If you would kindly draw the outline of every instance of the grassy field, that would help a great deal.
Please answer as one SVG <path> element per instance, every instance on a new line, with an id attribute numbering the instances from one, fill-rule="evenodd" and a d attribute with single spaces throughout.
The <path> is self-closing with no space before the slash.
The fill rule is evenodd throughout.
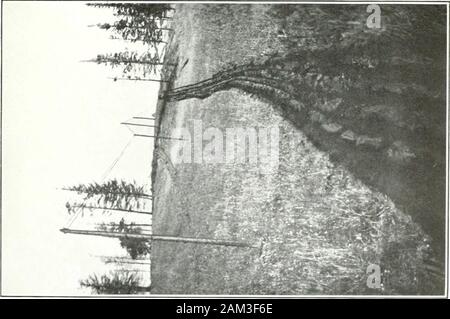
<path id="1" fill-rule="evenodd" d="M 154 199 L 153 216 L 153 230 L 155 234 L 232 240 L 249 243 L 259 248 L 240 248 L 193 244 L 154 242 L 152 248 L 152 293 L 219 294 L 434 294 L 443 292 L 442 274 L 430 271 L 430 260 L 434 260 L 432 238 L 423 231 L 428 227 L 423 221 L 428 219 L 443 220 L 432 216 L 418 216 L 417 209 L 393 203 L 403 195 L 398 192 L 406 188 L 395 167 L 368 180 L 375 159 L 368 151 L 350 163 L 345 155 L 351 152 L 340 140 L 324 138 L 312 125 L 300 127 L 296 123 L 297 114 L 289 119 L 275 100 L 259 98 L 242 90 L 231 89 L 217 92 L 204 99 L 190 99 L 177 102 L 159 101 L 157 111 L 158 135 L 171 136 L 177 127 L 192 128 L 193 120 L 201 120 L 204 128 L 213 127 L 223 130 L 235 127 L 280 127 L 279 164 L 275 166 L 244 164 L 172 164 L 169 154 L 177 141 L 158 140 L 155 150 L 152 179 Z M 166 77 L 172 79 L 171 87 L 179 87 L 207 79 L 231 65 L 245 64 L 276 52 L 289 51 L 292 45 L 279 36 L 279 29 L 296 29 L 292 26 L 298 17 L 279 19 L 279 12 L 269 5 L 177 5 L 173 25 L 175 29 L 166 57 L 169 62 L 179 62 L 174 72 L 167 66 Z M 368 289 L 366 269 L 371 264 L 381 265 L 383 286 L 379 289 Z M 402 203 L 410 201 L 415 191 L 409 190 Z"/>

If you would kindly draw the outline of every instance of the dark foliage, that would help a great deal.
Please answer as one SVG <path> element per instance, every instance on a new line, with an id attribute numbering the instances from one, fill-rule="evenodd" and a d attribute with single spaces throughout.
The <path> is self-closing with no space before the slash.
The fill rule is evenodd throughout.
<path id="1" fill-rule="evenodd" d="M 145 290 L 145 288 L 139 286 L 139 278 L 135 274 L 131 273 L 113 273 L 109 275 L 103 275 L 99 276 L 96 274 L 91 275 L 86 279 L 80 281 L 80 286 L 92 289 L 96 294 L 134 294 Z"/>
<path id="2" fill-rule="evenodd" d="M 122 248 L 125 248 L 132 259 L 136 259 L 140 257 L 146 256 L 149 252 L 149 245 L 148 240 L 142 239 L 123 237 L 125 238 L 120 238 L 120 243 Z M 100 225 L 99 230 L 115 232 L 121 232 L 127 234 L 142 234 L 142 227 L 137 227 L 134 222 L 127 224 L 123 218 L 122 218 L 120 222 L 117 224 L 112 223 L 108 225 Z"/>
<path id="3" fill-rule="evenodd" d="M 119 181 L 115 179 L 100 184 L 96 183 L 82 184 L 65 188 L 68 190 L 77 192 L 79 194 L 85 194 L 84 200 L 88 200 L 93 198 L 97 198 L 97 204 L 102 204 L 109 207 L 127 210 L 134 208 L 140 208 L 142 199 L 150 199 L 151 195 L 145 193 L 143 186 L 139 186 L 134 182 Z"/>

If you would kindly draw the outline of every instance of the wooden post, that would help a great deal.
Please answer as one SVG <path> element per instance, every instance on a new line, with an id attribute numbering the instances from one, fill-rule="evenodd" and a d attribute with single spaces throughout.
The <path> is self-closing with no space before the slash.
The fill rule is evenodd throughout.
<path id="1" fill-rule="evenodd" d="M 155 120 L 155 118 L 153 117 L 133 117 L 133 119 L 142 119 L 151 120 Z"/>
<path id="2" fill-rule="evenodd" d="M 98 255 L 93 255 L 93 257 L 97 257 L 101 259 L 102 260 L 109 260 L 120 261 L 139 262 L 148 263 L 151 261 L 147 258 L 145 258 L 133 259 L 128 256 L 116 256 Z"/>
<path id="3" fill-rule="evenodd" d="M 135 223 L 131 224 L 132 223 L 123 225 L 131 227 L 135 226 L 140 227 L 138 226 L 148 227 L 152 226 L 152 224 L 142 223 Z M 116 223 L 108 224 L 97 223 L 93 225 L 99 226 L 103 226 L 101 225 L 108 226 L 116 226 L 120 225 Z"/>
<path id="4" fill-rule="evenodd" d="M 215 245 L 230 246 L 241 247 L 258 248 L 260 247 L 253 246 L 246 243 L 229 241 L 225 240 L 210 239 L 200 238 L 180 237 L 174 236 L 141 234 L 123 233 L 116 232 L 102 231 L 82 230 L 62 228 L 60 231 L 64 233 L 87 235 L 107 237 L 116 238 L 127 238 L 144 239 L 158 241 L 180 242 L 185 243 L 194 243 Z"/>
<path id="5" fill-rule="evenodd" d="M 124 260 L 113 258 L 104 258 L 106 259 L 102 260 L 105 264 L 113 263 L 126 264 L 144 265 L 149 265 L 152 263 L 148 262 L 143 262 L 128 260 Z"/>
<path id="6" fill-rule="evenodd" d="M 94 195 L 114 194 L 117 195 L 129 195 L 135 197 L 143 198 L 147 198 L 152 199 L 153 197 L 152 195 L 140 193 L 136 193 L 118 192 L 100 192 L 98 193 L 94 193 Z M 78 192 L 80 191 L 69 189 L 71 188 L 61 188 L 61 190 L 67 191 Z M 85 193 L 84 191 L 83 193 Z"/>
<path id="7" fill-rule="evenodd" d="M 152 212 L 142 211 L 133 210 L 129 209 L 129 210 L 117 208 L 103 207 L 92 206 L 80 205 L 74 205 L 71 207 L 80 208 L 92 209 L 103 210 L 109 210 L 127 212 L 132 213 L 143 214 L 152 215 Z"/>
<path id="8" fill-rule="evenodd" d="M 126 125 L 136 126 L 149 127 L 158 127 L 154 125 L 139 124 L 133 123 L 123 122 L 119 124 Z"/>
<path id="9" fill-rule="evenodd" d="M 158 139 L 163 139 L 180 140 L 186 140 L 181 138 L 176 138 L 161 136 L 148 135 L 142 134 L 134 134 L 134 136 L 143 137 L 148 137 Z"/>
<path id="10" fill-rule="evenodd" d="M 133 81 L 147 81 L 154 82 L 167 83 L 170 82 L 165 80 L 147 79 L 143 79 L 137 78 L 139 79 L 133 78 L 116 78 L 118 77 L 110 78 L 112 77 L 108 78 L 111 79 L 115 81 Z"/>

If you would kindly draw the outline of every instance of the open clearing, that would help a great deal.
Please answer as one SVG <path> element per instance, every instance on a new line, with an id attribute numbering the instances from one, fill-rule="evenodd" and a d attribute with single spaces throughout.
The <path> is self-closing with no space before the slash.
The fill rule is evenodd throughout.
<path id="1" fill-rule="evenodd" d="M 245 248 L 179 243 L 156 242 L 152 244 L 152 293 L 203 294 L 439 294 L 443 292 L 443 274 L 439 269 L 428 232 L 441 223 L 444 215 L 421 215 L 417 213 L 427 205 L 432 211 L 444 208 L 442 193 L 426 190 L 427 184 L 420 187 L 433 195 L 419 205 L 404 206 L 418 190 L 409 191 L 407 180 L 394 166 L 379 174 L 373 166 L 378 162 L 371 152 L 363 152 L 351 162 L 345 156 L 351 155 L 344 142 L 325 138 L 311 126 L 297 127 L 294 118 L 288 119 L 280 110 L 280 105 L 234 88 L 217 92 L 203 99 L 192 99 L 158 104 L 157 117 L 160 136 L 175 136 L 175 128 L 192 128 L 195 120 L 201 121 L 203 128 L 214 127 L 226 132 L 226 128 L 244 127 L 279 127 L 279 163 L 275 166 L 259 164 L 175 164 L 170 161 L 170 153 L 177 140 L 159 140 L 156 144 L 153 176 L 153 230 L 155 234 L 192 237 L 225 239 L 249 243 L 259 248 Z M 245 64 L 286 47 L 279 36 L 280 22 L 272 13 L 274 9 L 271 5 L 187 5 L 177 5 L 173 25 L 175 30 L 167 56 L 169 60 L 178 61 L 178 69 L 171 75 L 174 88 L 204 80 L 233 65 Z M 366 269 L 371 264 L 381 265 L 383 284 L 379 289 L 368 289 Z M 434 180 L 442 171 L 428 172 Z M 286 18 L 284 28 L 290 23 Z M 440 227 L 436 236 L 442 233 Z"/>

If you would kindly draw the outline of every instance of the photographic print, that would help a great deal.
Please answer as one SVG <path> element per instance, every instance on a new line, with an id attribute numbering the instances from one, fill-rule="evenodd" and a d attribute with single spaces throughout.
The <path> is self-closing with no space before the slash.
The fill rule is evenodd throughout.
<path id="1" fill-rule="evenodd" d="M 447 296 L 447 133 L 448 81 L 448 4 L 444 2 L 421 3 L 311 2 L 238 2 L 2 1 L 2 84 L 1 291 L 2 296 L 128 296 L 151 297 L 163 295 L 342 297 Z M 192 311 L 181 307 L 180 313 Z"/>

